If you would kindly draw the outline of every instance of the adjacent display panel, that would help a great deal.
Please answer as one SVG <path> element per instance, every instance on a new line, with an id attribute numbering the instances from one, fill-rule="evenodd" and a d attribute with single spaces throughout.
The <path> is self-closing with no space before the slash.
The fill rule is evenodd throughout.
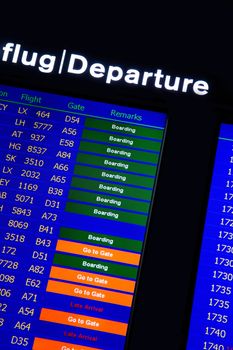
<path id="1" fill-rule="evenodd" d="M 20 88 L 0 86 L 0 274 L 0 344 L 3 349 L 64 350 L 94 350 L 103 349 L 120 350 L 125 348 L 129 322 L 148 224 L 167 118 L 164 113 L 27 90 Z"/>
<path id="2" fill-rule="evenodd" d="M 192 310 L 191 320 L 187 345 L 186 350 L 195 350 L 199 349 L 208 350 L 233 350 L 233 244 L 233 124 L 221 124 L 216 154 L 210 191 L 202 244 Z"/>

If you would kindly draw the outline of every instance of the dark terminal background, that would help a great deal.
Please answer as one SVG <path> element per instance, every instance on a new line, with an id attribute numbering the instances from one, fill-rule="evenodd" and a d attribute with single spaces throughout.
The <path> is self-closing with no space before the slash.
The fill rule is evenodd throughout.
<path id="1" fill-rule="evenodd" d="M 232 48 L 233 16 L 233 7 L 226 1 L 221 1 L 221 5 L 195 6 L 188 2 L 185 7 L 177 3 L 155 2 L 151 6 L 145 2 L 128 4 L 128 8 L 117 2 L 110 2 L 105 5 L 94 3 L 84 4 L 67 2 L 57 2 L 51 5 L 33 2 L 22 8 L 22 4 L 7 5 L 1 3 L 0 39 L 1 46 L 8 42 L 20 43 L 26 50 L 55 55 L 65 49 L 84 56 L 92 62 L 100 62 L 107 65 L 118 65 L 126 69 L 132 68 L 144 71 L 155 71 L 161 68 L 164 73 L 176 76 L 206 80 L 210 87 L 209 94 L 204 96 L 159 90 L 151 86 L 143 87 L 120 83 L 105 84 L 103 80 L 84 75 L 80 76 L 49 74 L 40 73 L 38 69 L 0 62 L 0 82 L 19 85 L 74 96 L 119 103 L 155 110 L 159 107 L 164 107 L 169 116 L 169 120 L 155 197 L 151 221 L 131 328 L 129 349 L 185 349 L 185 342 L 190 314 L 190 308 L 201 238 L 219 122 L 226 115 L 233 118 L 233 52 Z"/>

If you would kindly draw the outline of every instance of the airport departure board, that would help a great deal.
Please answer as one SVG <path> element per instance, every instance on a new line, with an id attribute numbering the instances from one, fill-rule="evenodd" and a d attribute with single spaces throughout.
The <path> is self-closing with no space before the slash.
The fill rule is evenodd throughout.
<path id="1" fill-rule="evenodd" d="M 125 347 L 143 249 L 146 237 L 167 120 L 166 114 L 158 112 L 30 90 L 0 85 L 0 345 L 5 350 L 20 349 L 47 350 L 121 350 Z"/>
<path id="2" fill-rule="evenodd" d="M 233 322 L 233 125 L 222 123 L 219 136 L 214 166 L 204 230 L 196 284 L 188 339 L 187 350 L 195 350 L 199 349 L 208 350 L 233 350 L 233 330 L 232 326 Z"/>

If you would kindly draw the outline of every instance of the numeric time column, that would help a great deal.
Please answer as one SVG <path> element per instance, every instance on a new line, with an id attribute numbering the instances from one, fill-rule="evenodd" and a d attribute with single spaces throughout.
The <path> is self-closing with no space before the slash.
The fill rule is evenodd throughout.
<path id="1" fill-rule="evenodd" d="M 198 270 L 188 339 L 187 350 L 194 350 L 198 349 L 209 350 L 229 350 L 233 349 L 233 332 L 232 328 L 233 314 L 233 238 L 233 125 L 223 125 L 220 133 L 215 160 L 209 198 Z"/>

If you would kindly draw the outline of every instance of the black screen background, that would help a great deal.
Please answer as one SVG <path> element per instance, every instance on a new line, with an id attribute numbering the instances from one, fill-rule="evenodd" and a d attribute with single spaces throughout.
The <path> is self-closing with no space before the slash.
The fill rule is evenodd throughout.
<path id="1" fill-rule="evenodd" d="M 79 76 L 48 74 L 42 74 L 35 68 L 26 67 L 0 62 L 0 78 L 1 82 L 70 95 L 137 106 L 154 110 L 163 105 L 169 116 L 167 132 L 157 186 L 152 217 L 143 263 L 130 334 L 129 349 L 166 349 L 183 350 L 187 334 L 190 306 L 202 231 L 203 220 L 207 198 L 219 121 L 224 114 L 233 115 L 233 83 L 232 17 L 232 7 L 226 0 L 221 6 L 212 4 L 208 7 L 188 4 L 186 8 L 173 4 L 155 2 L 153 7 L 143 3 L 127 8 L 116 2 L 105 5 L 87 3 L 86 6 L 67 2 L 48 6 L 41 3 L 32 3 L 28 6 L 17 3 L 13 6 L 1 5 L 0 38 L 1 43 L 12 42 L 21 44 L 27 49 L 45 53 L 55 54 L 64 49 L 83 55 L 93 61 L 130 68 L 155 71 L 159 68 L 171 75 L 205 80 L 209 82 L 210 92 L 205 96 L 197 96 L 193 93 L 186 94 L 155 90 L 154 86 L 143 87 L 117 83 L 106 85 L 103 81 L 83 75 Z"/>

